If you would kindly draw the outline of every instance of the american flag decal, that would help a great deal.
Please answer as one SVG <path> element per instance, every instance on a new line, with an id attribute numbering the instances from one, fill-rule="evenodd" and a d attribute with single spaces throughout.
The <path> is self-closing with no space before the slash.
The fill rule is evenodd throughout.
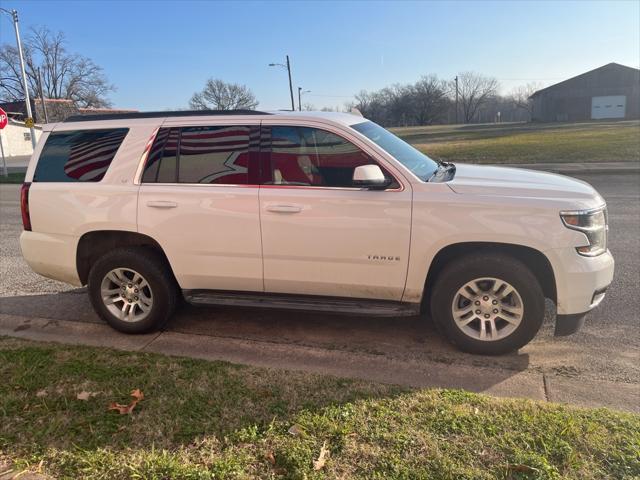
<path id="1" fill-rule="evenodd" d="M 253 144 L 257 148 L 259 141 L 259 137 L 251 138 L 251 128 L 246 126 L 231 126 L 227 127 L 213 126 L 200 127 L 161 128 L 149 153 L 145 171 L 154 172 L 160 172 L 154 169 L 156 163 L 163 162 L 163 169 L 165 159 L 178 158 L 179 169 L 178 176 L 178 183 L 209 183 L 242 184 L 247 183 L 249 149 Z M 150 176 L 145 176 L 145 181 L 161 181 Z"/>
<path id="2" fill-rule="evenodd" d="M 78 137 L 72 142 L 69 153 L 69 157 L 64 166 L 64 172 L 68 177 L 83 181 L 97 181 L 101 180 L 127 133 L 127 129 L 114 129 L 116 130 L 84 131 L 78 133 Z"/>

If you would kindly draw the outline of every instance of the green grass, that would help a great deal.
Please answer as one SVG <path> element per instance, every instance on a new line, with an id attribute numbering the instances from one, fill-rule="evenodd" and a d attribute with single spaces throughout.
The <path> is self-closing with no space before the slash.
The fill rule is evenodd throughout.
<path id="1" fill-rule="evenodd" d="M 618 121 L 616 122 L 597 122 L 545 124 L 491 124 L 397 128 L 392 131 L 428 155 L 455 162 L 478 163 L 526 163 L 640 161 L 640 121 Z"/>
<path id="2" fill-rule="evenodd" d="M 62 346 L 0 337 L 0 468 L 10 464 L 14 471 L 39 471 L 64 479 L 234 479 L 259 478 L 308 479 L 322 478 L 401 479 L 631 479 L 640 476 L 640 416 L 602 409 L 590 410 L 523 400 L 502 400 L 455 390 L 417 390 L 310 374 L 244 367 L 231 364 L 95 348 Z M 127 403 L 134 388 L 140 388 L 146 395 L 130 416 L 106 410 L 112 401 Z M 312 466 L 324 443 L 331 453 L 325 466 L 316 472 Z M 87 402 L 75 398 L 80 391 L 96 393 Z M 295 424 L 301 433 L 293 435 L 287 431 Z"/>
<path id="3" fill-rule="evenodd" d="M 2 174 L 0 174 L 0 184 L 20 184 L 24 182 L 25 172 L 11 172 L 6 177 Z"/>

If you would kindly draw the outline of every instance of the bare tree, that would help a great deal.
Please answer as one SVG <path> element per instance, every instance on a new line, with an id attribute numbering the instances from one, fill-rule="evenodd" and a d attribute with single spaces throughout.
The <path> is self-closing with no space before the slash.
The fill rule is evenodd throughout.
<path id="1" fill-rule="evenodd" d="M 39 96 L 37 71 L 40 67 L 42 79 L 42 87 L 45 97 L 55 99 L 72 99 L 78 107 L 106 107 L 111 104 L 105 96 L 115 88 L 107 80 L 102 69 L 90 59 L 81 55 L 67 52 L 65 36 L 62 32 L 53 33 L 45 27 L 30 30 L 30 34 L 24 40 L 23 47 L 28 86 L 32 98 Z M 17 47 L 8 44 L 0 46 L 0 99 L 4 101 L 19 101 L 24 99 Z"/>
<path id="2" fill-rule="evenodd" d="M 388 117 L 385 122 L 390 125 L 402 126 L 406 126 L 412 123 L 413 113 L 413 102 L 411 96 L 411 86 L 398 84 L 393 85 L 382 89 L 379 94 L 386 107 Z"/>
<path id="3" fill-rule="evenodd" d="M 191 108 L 199 110 L 205 109 L 222 110 L 247 109 L 254 109 L 259 104 L 254 94 L 246 86 L 237 84 L 224 82 L 223 80 L 210 78 L 207 82 L 204 89 L 200 92 L 195 93 L 191 98 L 189 103 Z"/>
<path id="4" fill-rule="evenodd" d="M 496 95 L 499 85 L 497 78 L 489 77 L 473 72 L 466 72 L 458 74 L 459 86 L 459 97 L 465 123 L 469 123 L 473 121 L 479 108 L 484 104 L 492 97 Z M 455 95 L 455 83 L 450 81 L 450 88 L 452 91 L 452 95 Z"/>
<path id="5" fill-rule="evenodd" d="M 438 79 L 436 75 L 424 76 L 413 85 L 409 87 L 409 92 L 411 99 L 413 113 L 415 120 L 418 125 L 427 125 L 435 123 L 441 120 L 446 113 L 449 101 L 447 97 L 447 87 L 446 82 Z"/>
<path id="6" fill-rule="evenodd" d="M 538 82 L 534 82 L 514 88 L 510 96 L 510 98 L 515 106 L 515 107 L 527 111 L 528 119 L 531 120 L 533 113 L 533 103 L 530 98 L 536 91 L 541 89 L 542 85 Z"/>
<path id="7" fill-rule="evenodd" d="M 406 119 L 406 113 L 402 109 L 403 105 L 407 106 L 406 102 L 403 102 L 400 90 L 403 87 L 395 85 L 381 90 L 372 92 L 362 91 L 354 96 L 354 101 L 347 104 L 345 107 L 348 110 L 355 108 L 360 111 L 363 116 L 381 125 L 388 126 L 395 126 L 399 124 L 403 117 L 404 112 Z"/>
<path id="8" fill-rule="evenodd" d="M 372 106 L 375 100 L 373 94 L 362 89 L 360 92 L 354 95 L 354 99 L 352 102 L 348 102 L 345 106 L 346 109 L 350 111 L 353 107 L 357 109 L 366 117 L 373 120 L 371 113 Z"/>

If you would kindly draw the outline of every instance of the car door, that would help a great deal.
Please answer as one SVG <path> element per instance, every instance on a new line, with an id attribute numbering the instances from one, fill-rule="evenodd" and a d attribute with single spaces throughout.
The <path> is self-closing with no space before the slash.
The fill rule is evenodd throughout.
<path id="1" fill-rule="evenodd" d="M 410 185 L 387 167 L 380 165 L 387 176 L 396 177 L 388 190 L 376 191 L 353 187 L 352 178 L 354 168 L 359 165 L 377 163 L 364 143 L 335 127 L 323 126 L 278 125 L 276 120 L 265 120 L 262 129 L 262 141 L 270 146 L 269 156 L 262 164 L 262 184 L 260 188 L 260 204 L 265 292 L 393 300 L 401 300 L 405 285 L 410 241 L 411 199 Z"/>
<path id="2" fill-rule="evenodd" d="M 138 201 L 138 227 L 140 232 L 149 236 L 158 242 L 166 254 L 180 286 L 184 289 L 202 289 L 256 291 L 263 291 L 261 244 L 257 180 L 254 176 L 259 146 L 259 121 L 250 121 L 240 123 L 207 125 L 200 123 L 165 125 L 159 131 L 149 153 L 141 179 Z"/>

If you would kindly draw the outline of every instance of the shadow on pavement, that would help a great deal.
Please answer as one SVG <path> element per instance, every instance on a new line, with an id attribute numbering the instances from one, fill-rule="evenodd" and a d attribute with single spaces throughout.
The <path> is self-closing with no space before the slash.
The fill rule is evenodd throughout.
<path id="1" fill-rule="evenodd" d="M 370 360 L 372 369 L 378 364 L 400 365 L 394 362 L 406 362 L 405 369 L 417 368 L 437 378 L 450 369 L 454 376 L 469 374 L 461 369 L 451 369 L 452 366 L 482 367 L 494 370 L 486 379 L 476 378 L 474 391 L 481 391 L 529 368 L 529 354 L 516 353 L 495 357 L 476 356 L 460 352 L 444 340 L 435 330 L 431 322 L 422 317 L 378 318 L 245 308 L 217 307 L 197 307 L 184 304 L 165 328 L 166 335 L 153 344 L 171 341 L 187 343 L 174 349 L 168 348 L 172 353 L 190 355 L 189 344 L 196 342 L 203 349 L 211 348 L 226 349 L 230 358 L 241 359 L 251 354 L 251 349 L 255 349 L 254 354 L 281 355 L 283 368 L 297 368 L 298 362 L 305 360 L 305 355 L 315 355 L 324 362 L 332 361 L 338 365 L 332 373 L 339 375 L 340 364 L 350 363 L 349 358 L 357 354 Z M 84 288 L 62 293 L 27 296 L 6 297 L 0 298 L 0 314 L 87 323 L 102 323 L 101 319 L 94 313 Z M 234 345 L 245 350 L 239 355 L 233 351 Z M 223 347 L 207 347 L 215 343 Z M 246 341 L 258 343 L 246 346 Z M 346 367 L 345 375 L 350 376 Z"/>

